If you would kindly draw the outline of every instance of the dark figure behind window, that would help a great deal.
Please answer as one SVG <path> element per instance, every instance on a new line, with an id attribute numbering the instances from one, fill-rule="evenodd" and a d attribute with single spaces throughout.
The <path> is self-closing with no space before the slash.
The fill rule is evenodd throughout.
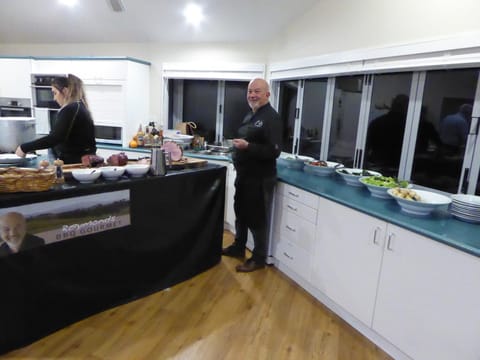
<path id="1" fill-rule="evenodd" d="M 368 128 L 366 148 L 367 154 L 367 159 L 369 163 L 376 167 L 383 167 L 398 168 L 400 160 L 407 113 L 409 99 L 407 95 L 399 94 L 392 101 L 390 109 L 387 113 L 372 120 Z"/>

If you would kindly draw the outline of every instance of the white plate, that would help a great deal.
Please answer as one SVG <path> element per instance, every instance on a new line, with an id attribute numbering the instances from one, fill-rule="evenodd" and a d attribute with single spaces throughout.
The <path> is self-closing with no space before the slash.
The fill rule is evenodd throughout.
<path id="1" fill-rule="evenodd" d="M 368 171 L 371 175 L 356 175 L 357 173 L 361 174 L 364 170 L 360 169 L 356 168 L 341 168 L 336 170 L 336 173 L 342 177 L 348 185 L 359 187 L 361 187 L 365 185 L 359 181 L 360 177 L 365 176 L 382 176 L 382 174 L 378 172 L 370 170 L 366 170 L 364 171 Z"/>
<path id="2" fill-rule="evenodd" d="M 461 204 L 468 205 L 480 208 L 480 196 L 464 194 L 453 194 L 455 195 L 451 195 L 452 200 Z"/>

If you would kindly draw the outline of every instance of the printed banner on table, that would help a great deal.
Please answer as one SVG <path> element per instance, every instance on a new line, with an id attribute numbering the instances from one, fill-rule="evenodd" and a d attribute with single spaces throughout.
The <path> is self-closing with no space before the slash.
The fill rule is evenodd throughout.
<path id="1" fill-rule="evenodd" d="M 25 250 L 42 245 L 105 231 L 130 225 L 130 190 L 117 191 L 58 200 L 0 209 L 0 256 L 3 256 Z"/>

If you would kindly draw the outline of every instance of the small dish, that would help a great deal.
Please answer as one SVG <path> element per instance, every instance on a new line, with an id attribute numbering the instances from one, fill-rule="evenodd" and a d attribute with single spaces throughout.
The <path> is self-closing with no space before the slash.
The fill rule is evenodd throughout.
<path id="1" fill-rule="evenodd" d="M 150 166 L 149 164 L 130 164 L 125 167 L 126 172 L 132 177 L 141 177 L 148 173 Z"/>
<path id="2" fill-rule="evenodd" d="M 278 158 L 277 159 L 277 165 L 283 167 L 296 170 L 303 170 L 306 161 L 313 161 L 314 159 L 310 157 L 306 156 L 292 155 L 288 155 L 286 156 L 282 156 Z"/>
<path id="3" fill-rule="evenodd" d="M 116 180 L 120 178 L 124 173 L 125 171 L 125 167 L 121 166 L 107 166 L 101 168 L 101 173 L 103 177 L 107 180 Z"/>
<path id="4" fill-rule="evenodd" d="M 311 173 L 318 176 L 329 176 L 336 172 L 335 171 L 336 169 L 343 168 L 344 165 L 340 163 L 328 161 L 321 161 L 323 162 L 315 161 L 306 161 L 304 167 L 304 171 L 307 172 Z M 327 165 L 320 165 L 320 163 L 325 164 Z"/>
<path id="5" fill-rule="evenodd" d="M 96 181 L 101 175 L 102 173 L 100 169 L 97 169 L 88 168 L 84 169 L 75 169 L 71 171 L 72 175 L 75 179 L 81 183 L 92 183 Z"/>
<path id="6" fill-rule="evenodd" d="M 337 174 L 342 177 L 347 184 L 353 186 L 360 187 L 365 186 L 358 180 L 363 176 L 382 176 L 382 174 L 378 172 L 370 170 L 366 170 L 355 168 L 341 168 L 336 170 Z"/>

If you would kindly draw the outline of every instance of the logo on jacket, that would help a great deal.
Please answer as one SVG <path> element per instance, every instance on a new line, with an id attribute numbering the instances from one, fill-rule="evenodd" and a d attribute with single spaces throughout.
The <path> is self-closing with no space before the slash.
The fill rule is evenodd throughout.
<path id="1" fill-rule="evenodd" d="M 254 124 L 255 127 L 262 127 L 263 125 L 263 121 L 261 120 L 257 120 Z"/>

